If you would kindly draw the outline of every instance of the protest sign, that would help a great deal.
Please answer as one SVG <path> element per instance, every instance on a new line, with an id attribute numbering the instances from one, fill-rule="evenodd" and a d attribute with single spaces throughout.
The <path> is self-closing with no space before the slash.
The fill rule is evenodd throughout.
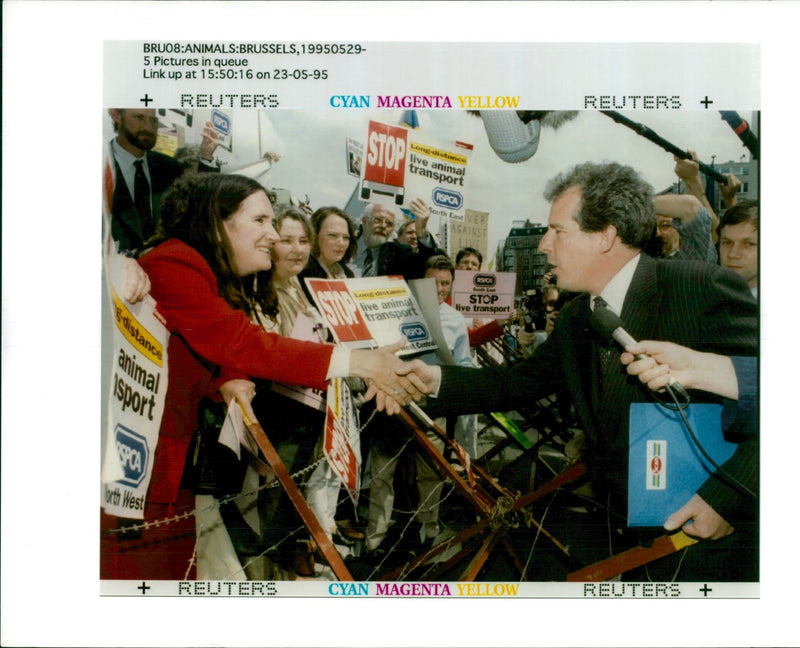
<path id="1" fill-rule="evenodd" d="M 363 154 L 363 147 L 362 143 L 352 138 L 348 137 L 346 140 L 346 168 L 348 174 L 358 178 L 361 174 Z"/>
<path id="2" fill-rule="evenodd" d="M 396 342 L 401 335 L 409 342 L 398 354 L 402 356 L 435 349 L 435 345 L 431 337 L 429 327 L 414 297 L 405 281 L 401 278 L 383 277 L 369 277 L 357 279 L 351 279 L 346 282 L 364 316 L 370 331 L 379 347 Z"/>
<path id="3" fill-rule="evenodd" d="M 509 316 L 514 307 L 516 273 L 473 271 L 456 270 L 452 293 L 453 307 L 466 317 L 490 317 L 495 319 Z"/>
<path id="4" fill-rule="evenodd" d="M 425 132 L 381 123 L 371 120 L 368 124 L 366 152 L 362 169 L 360 196 L 362 200 L 403 207 L 416 198 L 423 198 L 430 206 L 432 216 L 438 216 L 441 222 L 446 218 L 463 220 L 467 187 L 467 167 L 473 148 L 471 144 L 459 141 L 448 141 Z"/>
<path id="5" fill-rule="evenodd" d="M 412 293 L 403 279 L 382 276 L 338 280 L 306 279 L 307 284 L 320 311 L 338 342 L 356 348 L 368 346 L 382 346 L 394 343 L 402 336 L 406 338 L 408 343 L 399 353 L 400 357 L 436 349 L 428 325 Z"/>
<path id="6" fill-rule="evenodd" d="M 111 390 L 109 400 L 105 453 L 102 475 L 102 504 L 107 514 L 125 518 L 143 519 L 147 491 L 152 474 L 152 468 L 164 406 L 168 381 L 167 350 L 168 332 L 154 312 L 155 302 L 150 296 L 136 304 L 128 304 L 119 296 L 124 278 L 123 257 L 111 252 L 108 256 L 107 276 L 112 312 L 113 361 Z"/>
<path id="7" fill-rule="evenodd" d="M 451 219 L 446 221 L 447 234 L 445 239 L 448 253 L 454 259 L 458 251 L 466 247 L 471 247 L 480 251 L 484 259 L 488 258 L 488 235 L 489 213 L 470 209 L 466 209 L 463 221 Z"/>
<path id="8" fill-rule="evenodd" d="M 361 463 L 359 426 L 358 415 L 353 405 L 352 394 L 344 379 L 336 378 L 331 380 L 328 387 L 326 416 L 323 440 L 323 451 L 331 468 L 347 490 L 354 503 L 357 503 L 360 487 Z"/>
<path id="9" fill-rule="evenodd" d="M 356 302 L 345 281 L 341 280 L 307 279 L 304 280 L 309 289 L 319 311 L 338 343 L 347 345 L 355 348 L 371 346 L 371 332 Z"/>

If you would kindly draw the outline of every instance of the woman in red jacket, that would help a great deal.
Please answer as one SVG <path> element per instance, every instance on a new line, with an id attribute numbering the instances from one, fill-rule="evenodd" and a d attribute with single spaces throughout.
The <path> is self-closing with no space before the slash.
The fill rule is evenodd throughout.
<path id="1" fill-rule="evenodd" d="M 143 522 L 170 518 L 194 510 L 194 494 L 180 487 L 186 454 L 197 423 L 199 400 L 218 391 L 220 368 L 225 368 L 226 380 L 236 374 L 324 389 L 328 378 L 350 375 L 366 379 L 380 407 L 385 406 L 390 413 L 399 409 L 398 404 L 420 397 L 425 388 L 420 382 L 398 377 L 395 372 L 403 363 L 394 355 L 401 343 L 375 351 L 337 349 L 332 346 L 295 340 L 266 332 L 250 320 L 258 295 L 255 273 L 271 268 L 271 250 L 278 237 L 272 225 L 273 211 L 263 186 L 244 176 L 217 174 L 193 174 L 179 179 L 164 199 L 157 237 L 162 242 L 139 259 L 152 284 L 151 293 L 171 335 L 168 346 L 169 382 Z M 101 578 L 180 580 L 193 577 L 192 557 L 195 539 L 194 515 L 155 527 L 140 529 L 140 521 L 123 520 L 101 513 Z M 125 532 L 125 526 L 134 525 L 135 530 Z"/>

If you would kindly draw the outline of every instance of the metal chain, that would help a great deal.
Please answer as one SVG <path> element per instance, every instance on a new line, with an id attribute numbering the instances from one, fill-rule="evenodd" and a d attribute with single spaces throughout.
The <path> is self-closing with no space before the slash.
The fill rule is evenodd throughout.
<path id="1" fill-rule="evenodd" d="M 214 503 L 208 506 L 191 510 L 168 518 L 127 526 L 123 528 L 107 530 L 108 534 L 124 533 L 172 524 L 181 520 L 194 516 L 198 513 L 208 511 L 241 498 L 252 496 L 265 489 L 277 488 L 280 484 L 279 480 L 265 484 L 252 491 L 230 495 L 218 500 L 215 498 Z M 293 474 L 291 477 L 296 483 L 326 460 L 324 455 L 316 461 Z M 370 424 L 377 412 L 375 409 L 368 419 L 358 430 L 358 435 Z"/>

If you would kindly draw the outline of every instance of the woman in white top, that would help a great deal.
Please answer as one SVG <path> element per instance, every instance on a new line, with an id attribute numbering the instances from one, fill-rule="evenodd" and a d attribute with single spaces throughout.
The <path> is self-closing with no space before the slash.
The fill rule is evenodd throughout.
<path id="1" fill-rule="evenodd" d="M 279 237 L 272 250 L 272 269 L 259 274 L 258 281 L 266 281 L 270 284 L 264 287 L 263 296 L 256 309 L 258 321 L 265 329 L 276 332 L 288 337 L 308 337 L 302 334 L 307 330 L 305 320 L 298 323 L 298 319 L 306 318 L 311 321 L 311 327 L 321 323 L 321 318 L 304 291 L 298 276 L 309 261 L 313 237 L 313 231 L 305 215 L 300 209 L 290 205 L 278 205 L 275 209 L 274 225 Z M 302 327 L 293 335 L 296 326 Z"/>
<path id="2" fill-rule="evenodd" d="M 260 306 L 259 321 L 268 330 L 272 330 L 286 336 L 305 338 L 312 336 L 324 337 L 325 331 L 322 319 L 304 290 L 305 284 L 299 276 L 312 258 L 325 270 L 327 278 L 344 278 L 351 276 L 343 265 L 343 260 L 355 245 L 355 239 L 349 237 L 346 215 L 336 208 L 327 208 L 315 212 L 323 240 L 318 244 L 311 225 L 299 208 L 281 204 L 275 208 L 274 224 L 280 238 L 272 250 L 273 268 L 263 276 L 270 284 L 264 303 Z M 326 461 L 322 461 L 311 474 L 307 483 L 306 498 L 322 527 L 338 544 L 351 544 L 358 534 L 348 526 L 339 531 L 335 515 L 341 483 Z M 324 418 L 312 416 L 310 420 L 317 422 L 317 439 L 321 439 Z M 321 446 L 318 442 L 313 459 L 321 457 Z M 312 250 L 318 250 L 317 256 L 311 257 Z M 342 532 L 347 532 L 349 537 L 342 536 Z"/>

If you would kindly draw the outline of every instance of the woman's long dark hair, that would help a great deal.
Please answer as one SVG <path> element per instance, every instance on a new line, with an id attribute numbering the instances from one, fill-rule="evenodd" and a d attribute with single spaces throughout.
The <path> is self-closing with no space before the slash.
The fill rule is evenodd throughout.
<path id="1" fill-rule="evenodd" d="M 233 215 L 245 199 L 259 191 L 267 192 L 258 182 L 244 176 L 205 172 L 201 173 L 187 173 L 177 180 L 161 202 L 161 219 L 150 245 L 172 238 L 179 239 L 199 252 L 209 264 L 217 280 L 220 296 L 234 308 L 243 310 L 252 316 L 254 300 L 258 299 L 253 284 L 258 283 L 258 291 L 269 290 L 269 282 L 255 282 L 252 278 L 240 278 L 234 270 L 232 262 L 233 254 L 223 223 Z"/>

